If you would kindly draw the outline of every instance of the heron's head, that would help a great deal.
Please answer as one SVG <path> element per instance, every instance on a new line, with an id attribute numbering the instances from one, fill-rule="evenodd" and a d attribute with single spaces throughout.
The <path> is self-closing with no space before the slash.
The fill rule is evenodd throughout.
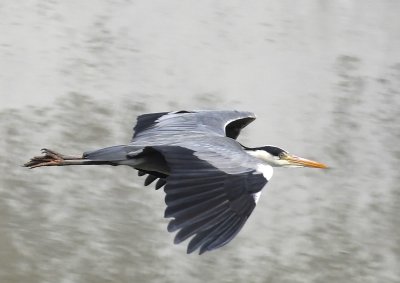
<path id="1" fill-rule="evenodd" d="M 265 146 L 263 147 L 255 148 L 251 149 L 249 153 L 258 158 L 259 158 L 270 165 L 274 167 L 301 167 L 324 168 L 328 168 L 325 164 L 293 155 L 282 149 L 274 146 Z"/>

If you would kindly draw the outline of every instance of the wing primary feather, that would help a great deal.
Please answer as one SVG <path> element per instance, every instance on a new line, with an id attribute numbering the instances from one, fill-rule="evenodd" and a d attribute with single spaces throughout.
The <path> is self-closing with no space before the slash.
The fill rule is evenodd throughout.
<path id="1" fill-rule="evenodd" d="M 219 248 L 225 245 L 231 241 L 240 231 L 244 225 L 247 220 L 247 217 L 242 217 L 238 223 L 234 226 L 233 226 L 219 237 L 212 244 L 211 242 L 207 248 L 207 252 L 208 251 Z"/>
<path id="2" fill-rule="evenodd" d="M 210 217 L 202 220 L 203 221 L 196 222 L 188 225 L 183 228 L 176 234 L 174 242 L 179 243 L 185 240 L 191 236 L 197 233 L 204 231 L 213 227 L 217 225 L 221 222 L 222 222 L 224 218 L 228 217 L 234 214 L 234 212 L 230 211 L 226 208 L 223 212 L 215 216 Z"/>
<path id="3" fill-rule="evenodd" d="M 211 210 L 203 211 L 196 215 L 189 215 L 173 219 L 168 225 L 168 230 L 169 232 L 173 232 L 177 230 L 188 226 L 192 224 L 192 223 L 196 223 L 205 219 L 208 219 L 220 214 L 229 209 L 229 205 L 228 203 L 224 203 L 220 205 L 210 209 Z"/>
<path id="4" fill-rule="evenodd" d="M 224 193 L 224 189 L 221 185 L 209 188 L 208 187 L 203 191 L 196 190 L 188 191 L 183 193 L 177 194 L 167 194 L 165 198 L 165 203 L 169 206 L 175 206 L 186 203 L 190 203 L 195 201 L 200 202 L 204 200 L 212 198 L 222 193 Z"/>
<path id="5" fill-rule="evenodd" d="M 218 227 L 213 227 L 207 230 L 205 230 L 199 233 L 191 239 L 188 245 L 188 253 L 192 252 L 204 244 L 212 238 L 219 230 L 221 226 L 216 226 Z M 224 225 L 226 223 L 230 221 L 234 218 L 234 215 L 231 215 L 223 221 L 220 225 Z"/>
<path id="6" fill-rule="evenodd" d="M 136 137 L 139 133 L 143 132 L 148 129 L 155 125 L 156 121 L 161 117 L 169 113 L 167 112 L 162 112 L 158 113 L 154 113 L 144 114 L 137 117 L 136 125 L 135 126 L 133 130 L 134 132 L 133 137 L 132 139 Z"/>
<path id="7" fill-rule="evenodd" d="M 202 180 L 200 179 L 189 179 L 183 178 L 179 180 L 174 178 L 175 179 L 169 178 L 167 180 L 168 186 L 165 187 L 165 192 L 168 194 L 179 194 L 188 192 L 192 192 L 201 190 L 204 188 L 205 184 L 210 187 L 215 186 L 215 187 L 222 186 L 224 182 L 225 176 L 220 175 L 217 177 L 208 177 L 203 176 Z"/>
<path id="8" fill-rule="evenodd" d="M 147 186 L 151 184 L 151 183 L 157 179 L 159 178 L 157 177 L 152 175 L 148 175 L 145 180 L 144 185 Z"/>
<path id="9" fill-rule="evenodd" d="M 161 178 L 156 182 L 155 189 L 157 190 L 164 186 L 166 184 L 166 180 L 162 178 Z"/>
<path id="10" fill-rule="evenodd" d="M 254 209 L 256 204 L 254 199 L 252 196 L 246 195 L 244 195 L 232 201 L 230 204 L 231 209 L 237 213 L 239 215 L 248 214 L 246 213 L 251 213 L 253 209 Z"/>
<path id="11" fill-rule="evenodd" d="M 201 212 L 209 209 L 220 204 L 228 201 L 224 195 L 220 195 L 200 203 L 189 204 L 185 204 L 177 206 L 168 206 L 165 211 L 165 218 L 173 217 L 178 218 L 176 217 L 181 217 L 185 215 L 190 215 L 197 214 Z"/>
<path id="12" fill-rule="evenodd" d="M 224 242 L 228 243 L 230 241 L 226 241 L 230 238 L 230 235 L 235 233 L 237 231 L 242 227 L 240 224 L 242 220 L 241 216 L 236 218 L 230 223 L 226 225 L 222 228 L 218 227 L 218 231 L 215 236 L 205 243 L 200 249 L 199 254 L 203 254 L 204 252 L 209 251 L 214 249 L 219 245 Z"/>

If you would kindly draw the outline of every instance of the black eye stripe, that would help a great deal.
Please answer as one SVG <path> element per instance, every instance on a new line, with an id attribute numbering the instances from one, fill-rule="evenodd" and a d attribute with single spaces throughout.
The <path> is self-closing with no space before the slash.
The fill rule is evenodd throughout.
<path id="1" fill-rule="evenodd" d="M 286 154 L 288 153 L 284 150 L 280 148 L 273 146 L 267 146 L 251 148 L 250 147 L 246 147 L 242 145 L 242 147 L 246 150 L 256 151 L 259 150 L 265 151 L 272 155 L 272 156 L 279 157 L 282 155 L 280 154 Z"/>
<path id="2" fill-rule="evenodd" d="M 280 155 L 281 154 L 286 152 L 282 149 L 277 147 L 271 146 L 265 146 L 261 148 L 259 148 L 266 151 L 274 156 L 275 156 L 279 157 Z"/>

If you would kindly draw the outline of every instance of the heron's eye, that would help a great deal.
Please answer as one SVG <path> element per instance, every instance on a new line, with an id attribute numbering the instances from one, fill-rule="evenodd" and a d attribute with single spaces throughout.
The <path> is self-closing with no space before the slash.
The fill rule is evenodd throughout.
<path id="1" fill-rule="evenodd" d="M 284 158 L 286 154 L 285 152 L 281 152 L 281 154 L 280 152 L 278 156 L 279 158 L 280 159 L 284 159 Z"/>

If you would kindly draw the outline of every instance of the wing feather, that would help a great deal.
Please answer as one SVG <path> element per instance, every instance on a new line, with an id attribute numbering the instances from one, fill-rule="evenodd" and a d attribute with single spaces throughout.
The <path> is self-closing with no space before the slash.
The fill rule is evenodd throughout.
<path id="1" fill-rule="evenodd" d="M 200 254 L 222 246 L 230 242 L 243 226 L 256 204 L 253 195 L 261 190 L 268 181 L 261 174 L 257 174 L 253 168 L 242 168 L 241 173 L 235 174 L 229 174 L 196 156 L 194 151 L 178 146 L 157 146 L 152 149 L 159 151 L 164 157 L 170 169 L 170 174 L 166 179 L 166 184 L 164 190 L 166 194 L 165 201 L 167 205 L 165 212 L 165 218 L 173 218 L 168 225 L 168 231 L 172 232 L 177 231 L 174 242 L 179 243 L 191 237 L 187 252 L 190 253 L 199 248 Z"/>
<path id="2" fill-rule="evenodd" d="M 133 139 L 139 133 L 148 129 L 155 125 L 157 120 L 158 119 L 163 116 L 169 113 L 167 112 L 162 112 L 158 113 L 154 113 L 144 114 L 137 117 L 136 125 L 135 126 L 133 130 L 134 132 Z"/>
<path id="3" fill-rule="evenodd" d="M 207 188 L 209 189 L 203 191 L 195 190 L 193 193 L 191 192 L 183 194 L 175 195 L 169 195 L 167 194 L 165 198 L 165 203 L 169 206 L 176 206 L 193 202 L 198 202 L 212 198 L 217 196 L 224 192 L 224 188 L 220 185 L 216 185 L 214 189 Z"/>
<path id="4" fill-rule="evenodd" d="M 173 217 L 177 218 L 190 216 L 191 217 L 211 208 L 219 205 L 225 202 L 227 202 L 225 194 L 219 194 L 215 196 L 201 201 L 193 201 L 179 205 L 172 206 L 168 205 L 165 211 L 165 218 Z"/>
<path id="5" fill-rule="evenodd" d="M 174 139 L 174 135 L 179 134 L 192 133 L 221 136 L 226 136 L 236 140 L 242 129 L 255 119 L 254 113 L 241 111 L 217 111 L 203 110 L 201 111 L 191 111 L 165 112 L 145 114 L 138 116 L 132 139 L 133 143 L 145 142 L 147 146 L 155 142 L 154 137 L 164 140 L 169 140 Z"/>
<path id="6" fill-rule="evenodd" d="M 225 245 L 234 238 L 241 229 L 247 220 L 248 219 L 243 217 L 238 219 L 237 219 L 235 224 L 230 226 L 231 227 L 221 234 L 215 239 L 207 244 L 207 246 L 202 247 L 202 250 L 200 250 L 200 253 L 211 250 L 216 249 Z"/>
<path id="7" fill-rule="evenodd" d="M 163 178 L 161 178 L 156 182 L 155 189 L 157 190 L 164 186 L 165 186 L 166 182 L 167 181 Z"/>
<path id="8" fill-rule="evenodd" d="M 204 249 L 212 242 L 213 238 L 217 236 L 219 233 L 224 232 L 228 225 L 229 227 L 234 223 L 236 219 L 235 214 L 231 214 L 222 221 L 216 226 L 214 226 L 207 230 L 205 230 L 199 233 L 191 239 L 188 245 L 188 253 L 190 253 L 199 248 L 200 248 L 200 254 L 204 253 L 205 251 Z"/>
<path id="9" fill-rule="evenodd" d="M 210 227 L 203 226 L 203 222 L 212 224 L 213 222 L 218 223 L 220 217 L 225 217 L 226 213 L 233 213 L 229 208 L 229 203 L 225 203 L 210 209 L 194 217 L 188 218 L 182 218 L 171 220 L 168 226 L 169 227 L 168 231 L 173 232 L 179 229 L 183 229 L 176 235 L 176 238 L 179 238 L 181 234 L 180 233 L 186 234 L 190 231 L 197 234 L 198 230 L 194 225 L 200 225 L 199 229 L 204 230 Z"/>
<path id="10" fill-rule="evenodd" d="M 158 179 L 156 176 L 152 175 L 148 175 L 145 180 L 144 185 L 147 186 L 154 182 L 157 178 Z"/>
<path id="11" fill-rule="evenodd" d="M 228 218 L 234 216 L 233 212 L 226 209 L 221 213 L 217 215 L 215 215 L 215 217 L 206 218 L 200 221 L 191 224 L 183 228 L 176 234 L 175 238 L 175 242 L 179 242 L 183 241 L 199 232 L 205 231 L 214 227 L 218 225 L 222 222 L 226 220 Z"/>

